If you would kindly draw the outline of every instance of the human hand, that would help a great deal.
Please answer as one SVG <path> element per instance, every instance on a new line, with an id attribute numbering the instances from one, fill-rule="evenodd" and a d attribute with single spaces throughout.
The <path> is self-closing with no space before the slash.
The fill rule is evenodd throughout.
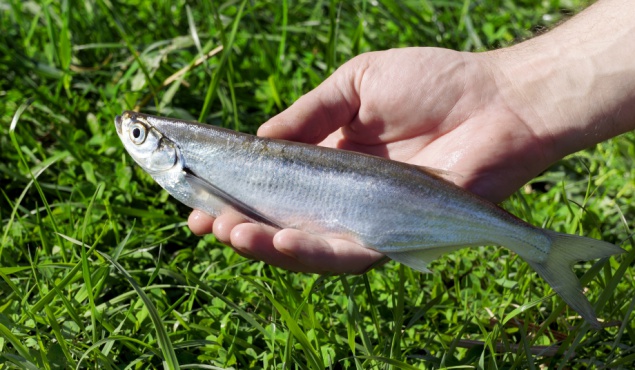
<path id="1" fill-rule="evenodd" d="M 398 49 L 360 55 L 345 64 L 319 86 L 260 128 L 259 135 L 358 151 L 409 163 L 452 171 L 461 176 L 452 179 L 459 185 L 494 202 L 501 201 L 552 163 L 564 156 L 635 128 L 635 69 L 631 66 L 635 52 L 635 26 L 631 20 L 635 4 L 628 0 L 606 0 L 597 2 L 569 21 L 550 32 L 517 45 L 485 53 L 461 53 L 445 49 L 427 48 Z M 221 215 L 216 220 L 195 210 L 189 218 L 189 227 L 197 234 L 214 233 L 219 240 L 231 245 L 240 254 L 291 270 L 311 272 L 362 273 L 380 259 L 381 254 L 348 241 L 323 238 L 292 229 L 279 230 L 248 222 L 234 214 Z"/>
<path id="2" fill-rule="evenodd" d="M 346 63 L 318 87 L 301 98 L 288 109 L 261 126 L 258 135 L 358 151 L 409 163 L 452 171 L 461 176 L 452 179 L 460 186 L 494 201 L 501 201 L 550 164 L 553 159 L 545 151 L 544 139 L 536 134 L 543 131 L 533 122 L 525 122 L 507 105 L 508 97 L 502 95 L 493 76 L 497 73 L 487 54 L 462 53 L 444 49 L 426 48 L 410 48 L 363 54 Z M 195 210 L 189 218 L 190 228 L 197 234 L 214 233 L 219 240 L 231 245 L 239 254 L 292 270 L 309 272 L 362 272 L 383 256 L 379 253 L 346 240 L 323 238 L 292 229 L 279 230 L 266 226 L 247 222 L 237 214 L 225 214 L 215 219 Z"/>

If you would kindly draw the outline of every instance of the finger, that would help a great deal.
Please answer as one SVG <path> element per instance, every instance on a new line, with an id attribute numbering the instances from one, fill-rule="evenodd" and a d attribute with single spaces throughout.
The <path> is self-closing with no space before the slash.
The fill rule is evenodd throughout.
<path id="1" fill-rule="evenodd" d="M 273 239 L 273 243 L 276 249 L 284 254 L 294 258 L 301 264 L 308 265 L 317 270 L 327 271 L 335 273 L 362 273 L 364 272 L 383 257 L 381 253 L 371 250 L 351 241 L 333 238 L 324 238 L 297 230 L 293 229 L 284 229 L 277 233 Z"/>
<path id="2" fill-rule="evenodd" d="M 213 226 L 215 218 L 201 211 L 194 209 L 188 218 L 188 225 L 191 230 L 194 234 L 199 236 L 211 233 L 213 232 Z"/>
<path id="3" fill-rule="evenodd" d="M 227 211 L 222 213 L 215 221 L 213 227 L 213 232 L 216 237 L 216 239 L 224 243 L 229 244 L 231 241 L 231 235 L 232 231 L 237 225 L 249 222 L 242 215 L 236 212 Z"/>
<path id="4" fill-rule="evenodd" d="M 278 230 L 272 227 L 258 224 L 245 223 L 237 226 L 232 230 L 231 237 L 231 243 L 234 249 L 238 251 L 241 255 L 246 255 L 250 258 L 259 260 L 271 265 L 298 272 L 307 272 L 322 273 L 326 270 L 317 269 L 310 265 L 303 264 L 296 259 L 277 250 L 273 244 L 273 240 Z"/>
<path id="5" fill-rule="evenodd" d="M 359 90 L 359 81 L 365 67 L 366 56 L 362 55 L 346 63 L 336 71 L 316 88 L 303 96 L 287 109 L 269 120 L 259 128 L 258 135 L 262 136 L 315 144 L 322 141 L 331 133 L 341 127 L 350 123 L 357 114 L 360 105 Z"/>

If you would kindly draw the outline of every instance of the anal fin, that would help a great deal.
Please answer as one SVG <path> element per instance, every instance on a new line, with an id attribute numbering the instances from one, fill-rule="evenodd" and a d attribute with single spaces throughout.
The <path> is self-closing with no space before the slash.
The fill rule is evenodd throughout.
<path id="1" fill-rule="evenodd" d="M 464 246 L 453 246 L 449 247 L 444 247 L 420 249 L 416 249 L 409 251 L 393 252 L 385 253 L 389 258 L 421 272 L 427 273 L 432 272 L 426 267 L 429 263 L 437 259 L 441 256 L 456 250 L 464 248 Z"/>

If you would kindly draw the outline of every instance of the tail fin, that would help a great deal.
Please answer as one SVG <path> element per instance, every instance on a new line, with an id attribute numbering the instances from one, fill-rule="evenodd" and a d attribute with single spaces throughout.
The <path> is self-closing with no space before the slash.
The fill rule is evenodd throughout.
<path id="1" fill-rule="evenodd" d="M 547 257 L 541 262 L 526 260 L 530 265 L 563 299 L 567 304 L 577 312 L 596 329 L 601 328 L 593 308 L 588 300 L 583 294 L 581 285 L 571 268 L 575 262 L 601 258 L 624 252 L 624 250 L 612 244 L 595 239 L 559 233 L 543 229 L 552 240 L 551 248 Z"/>

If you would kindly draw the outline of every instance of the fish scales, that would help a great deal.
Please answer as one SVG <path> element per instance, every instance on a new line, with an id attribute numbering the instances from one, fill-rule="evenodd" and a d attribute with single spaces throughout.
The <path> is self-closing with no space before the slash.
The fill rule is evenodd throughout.
<path id="1" fill-rule="evenodd" d="M 185 166 L 222 189 L 232 189 L 232 195 L 261 212 L 265 212 L 283 226 L 331 236 L 350 235 L 352 229 L 359 240 L 383 253 L 405 246 L 415 249 L 423 246 L 478 245 L 496 242 L 488 237 L 482 228 L 483 222 L 497 222 L 502 227 L 518 227 L 514 219 L 501 221 L 500 209 L 487 203 L 476 209 L 466 208 L 462 199 L 464 192 L 452 192 L 445 181 L 432 177 L 413 167 L 375 157 L 354 155 L 345 151 L 315 150 L 325 148 L 277 142 L 228 131 L 218 131 L 218 135 L 207 137 L 204 146 L 196 139 L 200 134 L 198 129 L 192 134 L 182 127 L 173 130 L 165 129 L 165 134 L 181 144 L 182 152 L 192 153 L 193 160 L 185 159 Z M 461 229 L 449 234 L 435 232 L 446 225 L 462 223 Z M 481 240 L 474 240 L 474 235 L 483 236 Z M 426 234 L 421 230 L 432 230 L 433 234 Z M 301 162 L 297 158 L 307 158 Z"/>
<path id="2" fill-rule="evenodd" d="M 228 209 L 232 209 L 255 221 L 283 228 L 294 228 L 319 235 L 348 239 L 375 250 L 418 270 L 427 271 L 426 264 L 443 254 L 463 247 L 494 244 L 505 246 L 521 256 L 575 309 L 593 326 L 599 327 L 593 308 L 581 292 L 579 282 L 569 267 L 575 261 L 605 257 L 623 251 L 612 244 L 593 239 L 563 234 L 535 227 L 506 212 L 497 206 L 450 183 L 420 167 L 363 154 L 311 145 L 258 137 L 212 126 L 124 111 L 115 121 L 118 133 L 124 145 L 135 161 L 175 198 L 187 205 L 215 216 Z"/>

